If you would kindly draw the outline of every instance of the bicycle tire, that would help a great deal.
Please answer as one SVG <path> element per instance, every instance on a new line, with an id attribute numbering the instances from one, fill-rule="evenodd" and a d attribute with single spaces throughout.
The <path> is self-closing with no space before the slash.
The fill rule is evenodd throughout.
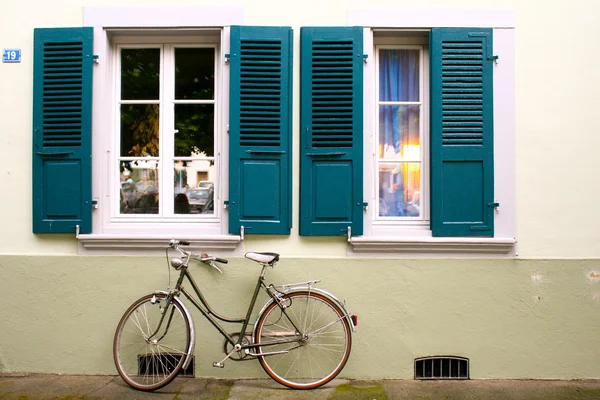
<path id="1" fill-rule="evenodd" d="M 284 312 L 276 302 L 271 303 L 259 317 L 255 332 L 255 342 L 262 345 L 256 348 L 258 354 L 271 353 L 279 351 L 289 351 L 283 354 L 267 355 L 258 356 L 260 364 L 270 377 L 282 385 L 295 389 L 313 389 L 326 384 L 336 377 L 344 367 L 349 357 L 351 349 L 351 329 L 344 313 L 336 303 L 327 297 L 313 292 L 304 291 L 290 293 L 282 296 L 281 303 L 286 307 Z M 286 338 L 292 342 L 282 344 L 271 344 Z M 298 334 L 291 321 L 304 332 Z"/>
<path id="2" fill-rule="evenodd" d="M 190 323 L 182 307 L 175 302 L 165 305 L 167 294 L 151 294 L 142 297 L 132 304 L 124 314 L 117 327 L 113 343 L 113 356 L 118 373 L 126 383 L 135 389 L 143 391 L 151 391 L 159 389 L 170 383 L 177 375 L 182 367 L 185 360 L 185 355 L 190 343 Z M 149 336 L 156 328 L 164 311 L 165 317 L 157 335 Z"/>

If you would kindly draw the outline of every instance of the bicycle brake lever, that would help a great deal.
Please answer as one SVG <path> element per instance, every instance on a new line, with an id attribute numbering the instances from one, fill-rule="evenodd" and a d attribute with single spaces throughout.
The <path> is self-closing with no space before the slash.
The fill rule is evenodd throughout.
<path id="1" fill-rule="evenodd" d="M 223 274 L 222 270 L 217 266 L 215 264 L 212 260 L 209 265 L 217 270 L 222 274 Z"/>

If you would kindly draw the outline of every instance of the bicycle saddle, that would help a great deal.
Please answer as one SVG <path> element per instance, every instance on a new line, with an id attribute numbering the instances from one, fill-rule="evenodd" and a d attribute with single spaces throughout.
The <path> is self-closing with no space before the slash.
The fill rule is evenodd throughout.
<path id="1" fill-rule="evenodd" d="M 249 252 L 245 254 L 245 257 L 254 261 L 261 263 L 265 263 L 271 265 L 272 265 L 276 262 L 279 261 L 279 254 L 275 253 L 265 252 Z"/>

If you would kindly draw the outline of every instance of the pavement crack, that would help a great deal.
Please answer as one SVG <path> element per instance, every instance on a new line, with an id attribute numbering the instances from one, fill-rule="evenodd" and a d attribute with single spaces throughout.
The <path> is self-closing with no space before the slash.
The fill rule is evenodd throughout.
<path id="1" fill-rule="evenodd" d="M 115 381 L 116 380 L 121 378 L 117 376 L 113 376 L 112 378 L 101 384 L 97 387 L 93 389 L 87 393 L 84 394 L 87 395 L 91 395 L 95 392 L 97 392 L 105 388 Z"/>

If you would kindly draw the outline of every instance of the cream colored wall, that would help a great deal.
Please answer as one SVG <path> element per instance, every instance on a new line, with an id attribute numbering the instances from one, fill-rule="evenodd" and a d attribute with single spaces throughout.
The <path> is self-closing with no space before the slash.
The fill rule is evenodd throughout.
<path id="1" fill-rule="evenodd" d="M 519 256 L 525 258 L 600 258 L 600 212 L 597 205 L 600 194 L 598 182 L 600 137 L 595 124 L 596 110 L 600 104 L 600 71 L 597 67 L 600 61 L 596 40 L 600 35 L 597 17 L 600 13 L 600 3 L 594 0 L 576 0 L 567 2 L 525 1 L 456 0 L 452 2 L 452 8 L 475 9 L 514 9 L 516 20 L 516 106 L 517 235 Z M 24 61 L 19 64 L 0 64 L 0 111 L 2 126 L 0 153 L 0 187 L 3 191 L 0 213 L 0 254 L 76 254 L 76 242 L 71 235 L 48 235 L 36 236 L 31 233 L 31 165 L 32 45 L 33 27 L 81 26 L 83 6 L 121 6 L 117 0 L 99 2 L 58 0 L 53 2 L 25 1 L 5 6 L 0 14 L 0 48 L 22 48 Z M 250 25 L 289 25 L 295 28 L 295 145 L 297 150 L 298 102 L 299 27 L 311 25 L 345 25 L 347 9 L 413 7 L 414 3 L 400 3 L 390 0 L 374 0 L 367 2 L 355 0 L 285 2 L 260 0 L 232 1 L 222 0 L 218 6 L 240 6 L 245 8 L 245 23 Z M 315 239 L 298 237 L 296 216 L 291 237 L 249 239 L 244 245 L 249 248 L 276 248 L 284 254 L 313 254 L 329 257 L 345 256 L 345 242 L 336 238 Z M 449 1 L 424 0 L 418 3 L 419 8 L 449 8 Z M 214 1 L 173 0 L 167 5 L 214 6 Z M 128 1 L 128 6 L 164 6 L 164 1 L 138 1 Z M 294 175 L 297 189 L 299 159 L 295 157 Z M 294 193 L 294 216 L 298 211 L 298 194 Z"/>

